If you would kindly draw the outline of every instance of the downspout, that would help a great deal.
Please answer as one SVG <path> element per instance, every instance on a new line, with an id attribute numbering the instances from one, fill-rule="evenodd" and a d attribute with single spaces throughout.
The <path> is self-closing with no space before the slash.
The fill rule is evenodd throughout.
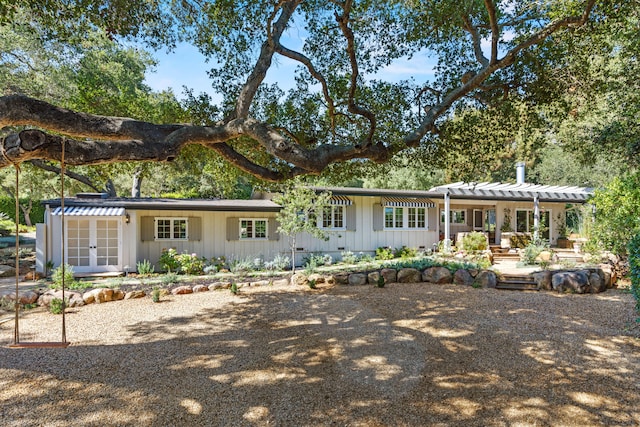
<path id="1" fill-rule="evenodd" d="M 450 231 L 450 195 L 448 189 L 444 194 L 445 215 L 445 219 L 444 223 L 445 227 L 444 234 L 445 234 L 444 239 L 444 248 L 445 252 L 450 252 L 451 248 Z"/>

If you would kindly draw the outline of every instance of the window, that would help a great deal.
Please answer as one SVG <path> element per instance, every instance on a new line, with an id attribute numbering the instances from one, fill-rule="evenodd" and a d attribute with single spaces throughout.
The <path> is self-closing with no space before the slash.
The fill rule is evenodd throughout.
<path id="1" fill-rule="evenodd" d="M 240 239 L 266 239 L 268 235 L 267 234 L 267 219 L 240 219 Z"/>
<path id="2" fill-rule="evenodd" d="M 466 210 L 462 209 L 454 209 L 450 210 L 450 224 L 466 224 Z M 445 222 L 445 211 L 441 209 L 441 217 L 440 222 L 443 223 Z"/>
<path id="3" fill-rule="evenodd" d="M 329 229 L 342 229 L 345 227 L 344 222 L 344 206 L 327 206 L 323 209 L 322 218 L 322 228 Z"/>
<path id="4" fill-rule="evenodd" d="M 534 211 L 527 209 L 516 209 L 516 232 L 525 232 L 534 233 Z M 550 211 L 540 210 L 540 223 L 539 221 L 540 235 L 542 238 L 549 239 L 550 232 L 549 225 Z"/>
<path id="5" fill-rule="evenodd" d="M 384 206 L 384 229 L 417 229 L 419 228 L 426 229 L 427 225 L 426 207 L 400 207 Z"/>
<path id="6" fill-rule="evenodd" d="M 426 228 L 426 209 L 418 207 L 412 207 L 407 209 L 408 211 L 408 228 Z"/>
<path id="7" fill-rule="evenodd" d="M 187 231 L 188 229 L 188 222 L 186 218 L 156 218 L 156 234 L 155 238 L 158 240 L 186 240 L 188 235 Z"/>

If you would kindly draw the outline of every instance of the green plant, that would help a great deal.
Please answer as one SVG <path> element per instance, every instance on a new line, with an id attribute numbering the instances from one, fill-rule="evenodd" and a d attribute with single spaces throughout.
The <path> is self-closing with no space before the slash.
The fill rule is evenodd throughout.
<path id="1" fill-rule="evenodd" d="M 144 259 L 146 260 L 140 261 L 139 260 L 136 264 L 137 272 L 141 275 L 149 275 L 153 274 L 155 270 L 155 266 L 148 260 Z"/>
<path id="2" fill-rule="evenodd" d="M 530 244 L 532 239 L 530 235 L 522 233 L 515 233 L 517 234 L 513 234 L 510 238 L 510 244 L 512 248 L 520 248 L 520 249 L 524 248 Z"/>
<path id="3" fill-rule="evenodd" d="M 185 274 L 192 275 L 200 275 L 204 273 L 204 267 L 206 260 L 205 258 L 200 258 L 194 253 L 189 254 L 187 253 L 183 253 L 176 256 L 179 266 L 179 271 Z"/>
<path id="4" fill-rule="evenodd" d="M 378 260 L 389 260 L 394 258 L 394 254 L 391 248 L 385 247 L 379 247 L 376 249 L 376 253 L 375 258 Z"/>
<path id="5" fill-rule="evenodd" d="M 526 265 L 535 265 L 537 258 L 540 254 L 542 252 L 549 248 L 545 245 L 541 244 L 529 243 L 521 252 L 521 256 L 522 262 Z"/>
<path id="6" fill-rule="evenodd" d="M 52 260 L 47 260 L 44 266 L 45 270 L 45 276 L 48 276 L 51 271 L 53 270 L 54 266 L 54 264 Z"/>
<path id="7" fill-rule="evenodd" d="M 465 251 L 482 251 L 487 249 L 487 238 L 485 234 L 481 232 L 474 231 L 465 235 L 462 240 L 462 244 Z"/>
<path id="8" fill-rule="evenodd" d="M 60 298 L 53 298 L 50 302 L 49 309 L 52 314 L 62 314 L 66 307 L 68 303 L 68 301 L 63 300 Z"/>
<path id="9" fill-rule="evenodd" d="M 636 301 L 635 309 L 638 314 L 640 314 L 640 232 L 630 239 L 627 248 L 629 259 L 630 273 L 631 285 L 630 290 Z M 640 321 L 640 316 L 635 320 Z"/>
<path id="10" fill-rule="evenodd" d="M 161 291 L 160 288 L 156 287 L 155 286 L 152 290 L 151 297 L 152 295 L 152 301 L 155 303 L 160 302 L 161 295 Z"/>
<path id="11" fill-rule="evenodd" d="M 363 253 L 364 252 L 360 252 L 358 256 L 358 258 L 357 262 L 362 263 L 371 263 L 375 261 L 375 259 L 372 255 Z"/>
<path id="12" fill-rule="evenodd" d="M 316 280 L 312 279 L 308 281 L 308 285 L 310 289 L 317 289 Z"/>
<path id="13" fill-rule="evenodd" d="M 238 259 L 230 261 L 230 271 L 236 274 L 248 273 L 255 270 L 255 266 L 253 260 L 249 258 L 243 259 Z"/>
<path id="14" fill-rule="evenodd" d="M 503 232 L 510 232 L 513 230 L 511 224 L 511 211 L 509 208 L 505 208 L 504 211 L 504 216 L 503 223 L 500 229 Z"/>
<path id="15" fill-rule="evenodd" d="M 161 277 L 161 283 L 169 285 L 174 284 L 179 282 L 179 278 L 176 272 L 169 272 L 167 273 Z"/>
<path id="16" fill-rule="evenodd" d="M 403 246 L 394 250 L 394 257 L 399 258 L 412 258 L 416 257 L 417 253 L 417 250 L 413 248 L 409 248 L 404 245 Z"/>
<path id="17" fill-rule="evenodd" d="M 52 275 L 52 284 L 49 286 L 54 289 L 62 289 L 63 279 L 64 279 L 65 288 L 69 288 L 73 287 L 74 280 L 74 271 L 72 266 L 68 264 L 64 264 L 64 275 L 63 272 L 63 265 L 59 266 L 53 270 Z"/>
<path id="18" fill-rule="evenodd" d="M 376 285 L 379 288 L 383 288 L 385 285 L 385 278 L 381 275 L 380 274 L 377 280 Z"/>
<path id="19" fill-rule="evenodd" d="M 169 272 L 177 272 L 180 267 L 180 263 L 177 257 L 177 253 L 175 249 L 171 248 L 169 249 L 163 250 L 158 261 L 163 271 Z"/>
<path id="20" fill-rule="evenodd" d="M 342 251 L 341 254 L 341 258 L 343 263 L 348 264 L 355 264 L 359 261 L 358 260 L 357 256 L 351 251 Z"/>
<path id="21" fill-rule="evenodd" d="M 232 282 L 230 288 L 230 292 L 235 295 L 238 294 L 239 290 L 239 289 L 236 283 L 234 282 Z"/>

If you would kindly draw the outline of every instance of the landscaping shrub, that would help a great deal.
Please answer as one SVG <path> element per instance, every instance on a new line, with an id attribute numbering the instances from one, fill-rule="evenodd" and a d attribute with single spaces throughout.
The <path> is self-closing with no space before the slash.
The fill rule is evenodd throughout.
<path id="1" fill-rule="evenodd" d="M 291 261 L 289 257 L 281 254 L 277 254 L 272 261 L 265 262 L 264 265 L 265 269 L 271 271 L 283 271 L 288 269 L 291 265 Z"/>
<path id="2" fill-rule="evenodd" d="M 65 264 L 64 273 L 64 280 L 65 288 L 70 289 L 79 289 L 85 287 L 89 287 L 85 283 L 76 281 L 74 278 L 74 271 L 72 266 L 68 264 Z M 56 289 L 61 289 L 62 287 L 63 277 L 62 266 L 58 266 L 57 268 L 53 270 L 51 278 L 52 278 L 52 283 L 49 288 Z"/>
<path id="3" fill-rule="evenodd" d="M 350 264 L 356 264 L 358 261 L 358 257 L 351 251 L 342 251 L 341 254 L 341 258 L 343 263 Z"/>
<path id="4" fill-rule="evenodd" d="M 469 251 L 482 251 L 487 249 L 487 240 L 485 234 L 481 232 L 474 232 L 466 234 L 463 238 L 462 242 L 464 250 Z"/>
<path id="5" fill-rule="evenodd" d="M 237 274 L 247 273 L 251 272 L 255 270 L 255 266 L 253 260 L 249 258 L 243 259 L 238 259 L 230 261 L 230 271 Z"/>
<path id="6" fill-rule="evenodd" d="M 531 243 L 531 238 L 529 235 L 522 233 L 517 233 L 519 234 L 515 234 L 510 237 L 510 244 L 512 248 L 520 248 L 520 249 L 524 248 Z"/>
<path id="7" fill-rule="evenodd" d="M 136 266 L 137 270 L 138 273 L 142 275 L 150 275 L 154 273 L 155 268 L 153 264 L 148 260 L 145 259 L 145 260 L 137 262 Z"/>
<path id="8" fill-rule="evenodd" d="M 409 248 L 403 245 L 401 248 L 396 248 L 393 253 L 394 257 L 399 258 L 411 258 L 416 257 L 417 253 L 417 250 L 413 248 Z"/>
<path id="9" fill-rule="evenodd" d="M 631 286 L 631 292 L 636 300 L 635 310 L 640 314 L 640 234 L 636 234 L 628 243 L 627 248 L 629 259 Z M 640 317 L 636 320 L 640 321 Z"/>
<path id="10" fill-rule="evenodd" d="M 172 248 L 165 250 L 163 250 L 161 255 L 159 259 L 159 263 L 163 271 L 170 272 L 177 272 L 180 267 L 180 263 L 177 257 L 177 251 Z"/>
<path id="11" fill-rule="evenodd" d="M 200 275 L 204 273 L 204 268 L 206 260 L 205 258 L 199 258 L 196 253 L 187 254 L 189 253 L 184 253 L 176 256 L 179 266 L 179 271 L 185 274 L 192 275 Z"/>
<path id="12" fill-rule="evenodd" d="M 50 312 L 53 314 L 62 314 L 68 302 L 69 301 L 65 301 L 60 298 L 53 298 L 50 303 L 49 308 Z"/>
<path id="13" fill-rule="evenodd" d="M 391 248 L 383 247 L 378 247 L 376 250 L 376 254 L 375 258 L 378 260 L 390 260 L 394 258 L 394 254 Z"/>
<path id="14" fill-rule="evenodd" d="M 525 247 L 521 252 L 521 256 L 523 264 L 528 265 L 536 265 L 536 260 L 540 253 L 548 249 L 548 246 L 544 244 L 537 244 L 532 242 Z"/>

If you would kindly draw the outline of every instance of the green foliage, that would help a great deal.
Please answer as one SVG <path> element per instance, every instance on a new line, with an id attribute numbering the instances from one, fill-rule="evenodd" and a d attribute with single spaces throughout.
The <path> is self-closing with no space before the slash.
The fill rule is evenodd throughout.
<path id="1" fill-rule="evenodd" d="M 326 231 L 318 227 L 317 222 L 325 207 L 330 206 L 331 194 L 324 192 L 317 194 L 314 190 L 301 186 L 297 186 L 287 190 L 273 199 L 274 202 L 282 206 L 276 217 L 279 224 L 278 231 L 282 234 L 289 236 L 289 242 L 292 256 L 291 259 L 292 270 L 295 270 L 296 237 L 301 233 L 307 233 L 319 239 L 328 240 L 328 235 Z"/>
<path id="2" fill-rule="evenodd" d="M 308 281 L 308 285 L 310 289 L 316 289 L 317 287 L 316 280 L 312 279 Z"/>
<path id="3" fill-rule="evenodd" d="M 548 246 L 546 245 L 537 244 L 532 242 L 525 246 L 521 252 L 521 256 L 522 262 L 526 265 L 535 265 L 537 257 L 539 256 L 542 251 L 548 250 Z"/>
<path id="4" fill-rule="evenodd" d="M 469 251 L 482 251 L 487 249 L 487 239 L 485 234 L 481 232 L 474 232 L 466 234 L 463 238 L 462 242 L 464 250 Z"/>
<path id="5" fill-rule="evenodd" d="M 196 253 L 187 254 L 189 253 L 184 253 L 177 256 L 177 260 L 179 264 L 179 271 L 185 274 L 192 275 L 200 275 L 204 273 L 204 268 L 206 260 L 205 258 L 198 257 Z"/>
<path id="6" fill-rule="evenodd" d="M 53 289 L 61 289 L 64 281 L 65 288 L 71 288 L 75 282 L 74 275 L 74 270 L 72 266 L 68 264 L 64 264 L 64 275 L 63 272 L 63 266 L 59 266 L 53 270 L 51 278 L 53 283 L 49 286 Z"/>
<path id="7" fill-rule="evenodd" d="M 234 282 L 232 282 L 230 288 L 230 292 L 235 295 L 239 293 L 239 289 L 236 283 Z"/>
<path id="8" fill-rule="evenodd" d="M 403 245 L 401 248 L 396 248 L 393 253 L 394 257 L 399 258 L 403 258 L 403 259 L 416 257 L 417 255 L 417 250 L 414 248 L 409 248 Z"/>
<path id="9" fill-rule="evenodd" d="M 590 238 L 604 249 L 622 255 L 626 254 L 627 246 L 633 236 L 640 232 L 640 172 L 634 172 L 612 180 L 604 190 L 596 190 L 591 202 L 595 207 L 596 212 L 595 221 L 591 228 Z"/>
<path id="10" fill-rule="evenodd" d="M 378 247 L 376 250 L 376 254 L 375 258 L 378 260 L 389 260 L 394 258 L 394 254 L 392 249 L 391 248 L 383 247 Z"/>
<path id="11" fill-rule="evenodd" d="M 152 290 L 151 297 L 152 295 L 152 301 L 155 303 L 160 302 L 161 296 L 161 289 L 157 287 L 154 287 Z"/>
<path id="12" fill-rule="evenodd" d="M 9 230 L 15 230 L 15 199 L 12 197 L 4 196 L 0 196 L 0 212 L 5 213 Z M 45 209 L 43 205 L 41 205 L 40 200 L 32 200 L 31 203 L 32 206 L 29 215 L 31 224 L 42 223 L 44 220 L 44 215 Z M 23 205 L 29 204 L 29 199 L 21 197 L 19 202 Z M 21 209 L 20 212 L 20 224 L 25 224 L 24 213 Z M 0 227 L 4 227 L 5 223 L 3 221 Z"/>
<path id="13" fill-rule="evenodd" d="M 348 264 L 355 264 L 358 262 L 358 258 L 356 254 L 355 254 L 351 251 L 342 251 L 341 254 L 341 259 L 343 263 Z"/>
<path id="14" fill-rule="evenodd" d="M 137 262 L 136 266 L 138 274 L 143 275 L 150 275 L 154 273 L 155 269 L 154 265 L 148 260 L 145 259 L 145 260 Z"/>
<path id="15" fill-rule="evenodd" d="M 510 238 L 510 244 L 512 248 L 517 248 L 522 249 L 526 247 L 530 244 L 531 244 L 532 239 L 530 235 L 529 234 L 521 233 L 514 233 Z"/>
<path id="16" fill-rule="evenodd" d="M 161 277 L 161 282 L 166 285 L 170 285 L 178 283 L 180 279 L 179 279 L 178 275 L 174 272 L 168 272 L 162 276 Z"/>
<path id="17" fill-rule="evenodd" d="M 376 282 L 376 286 L 379 288 L 383 288 L 385 285 L 385 278 L 380 274 Z"/>
<path id="18" fill-rule="evenodd" d="M 163 250 L 159 259 L 159 263 L 163 271 L 169 272 L 175 272 L 179 271 L 180 266 L 180 262 L 178 258 L 178 255 L 176 250 L 172 248 L 165 250 Z"/>
<path id="19" fill-rule="evenodd" d="M 235 259 L 231 261 L 229 266 L 232 273 L 238 274 L 242 274 L 251 272 L 256 270 L 256 268 L 252 258 L 248 257 L 243 259 Z"/>
<path id="20" fill-rule="evenodd" d="M 640 233 L 634 236 L 628 243 L 628 250 L 630 271 L 631 287 L 631 292 L 636 300 L 635 310 L 640 314 Z"/>
<path id="21" fill-rule="evenodd" d="M 281 254 L 277 254 L 272 261 L 264 262 L 264 268 L 269 271 L 283 271 L 291 267 L 291 261 L 289 257 Z"/>
<path id="22" fill-rule="evenodd" d="M 49 310 L 50 312 L 57 315 L 62 314 L 66 307 L 68 303 L 68 300 L 64 300 L 60 298 L 54 298 L 50 301 Z"/>

